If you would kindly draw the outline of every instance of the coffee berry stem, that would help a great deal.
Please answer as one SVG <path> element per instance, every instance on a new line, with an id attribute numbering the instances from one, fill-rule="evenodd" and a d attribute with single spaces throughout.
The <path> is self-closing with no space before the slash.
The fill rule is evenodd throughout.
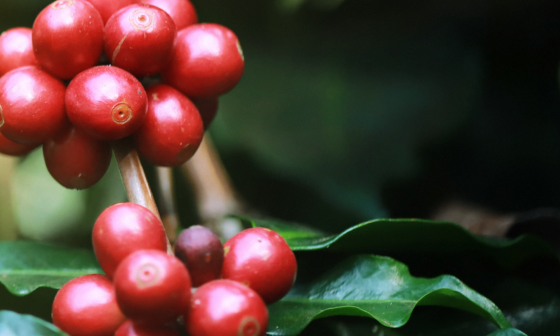
<path id="1" fill-rule="evenodd" d="M 179 225 L 179 221 L 176 210 L 175 203 L 174 181 L 172 168 L 168 167 L 156 167 L 156 174 L 158 183 L 157 196 L 160 202 L 160 206 L 161 218 L 168 238 L 173 245 L 177 237 L 177 229 Z"/>
<path id="2" fill-rule="evenodd" d="M 129 201 L 143 206 L 150 210 L 160 219 L 161 219 L 156 203 L 145 174 L 138 155 L 131 140 L 127 138 L 115 141 L 112 145 L 113 149 Z M 167 242 L 167 253 L 173 256 L 173 250 L 168 237 Z"/>
<path id="3" fill-rule="evenodd" d="M 191 159 L 181 166 L 181 170 L 187 180 L 191 183 L 195 197 L 200 218 L 202 222 L 209 226 L 217 225 L 211 228 L 214 232 L 222 233 L 222 229 L 219 226 L 219 220 L 228 214 L 241 213 L 244 207 L 242 202 L 236 192 L 228 174 L 211 139 L 210 134 L 206 133 L 199 148 L 195 154 Z"/>

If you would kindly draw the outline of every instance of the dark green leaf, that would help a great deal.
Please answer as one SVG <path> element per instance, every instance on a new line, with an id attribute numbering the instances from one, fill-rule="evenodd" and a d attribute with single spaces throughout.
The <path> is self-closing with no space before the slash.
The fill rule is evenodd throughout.
<path id="1" fill-rule="evenodd" d="M 414 308 L 418 305 L 436 305 L 457 308 L 477 314 L 491 321 L 501 328 L 512 327 L 500 310 L 490 301 L 466 286 L 456 278 L 451 276 L 442 276 L 432 279 L 415 278 L 411 276 L 406 266 L 390 258 L 367 255 L 349 257 L 335 266 L 328 266 L 321 269 L 316 268 L 316 262 L 309 260 L 309 264 L 299 264 L 300 269 L 306 270 L 315 276 L 303 276 L 285 298 L 269 307 L 270 316 L 269 335 L 298 335 L 313 319 L 339 315 L 364 316 L 374 318 L 383 325 L 395 328 L 406 324 Z"/>
<path id="2" fill-rule="evenodd" d="M 260 226 L 273 229 L 283 236 L 294 251 L 309 251 L 322 250 L 327 252 L 350 253 L 372 253 L 392 256 L 406 254 L 428 253 L 451 256 L 465 253 L 486 258 L 505 268 L 512 268 L 526 261 L 538 256 L 555 257 L 555 252 L 550 246 L 540 239 L 534 236 L 524 236 L 511 240 L 500 240 L 474 235 L 462 227 L 453 223 L 414 219 L 384 219 L 374 220 L 356 225 L 337 235 L 330 235 L 322 234 L 313 229 L 307 229 L 306 233 L 304 226 L 269 220 L 253 220 L 246 218 L 240 218 L 245 222 L 255 226 Z"/>
<path id="3" fill-rule="evenodd" d="M 373 320 L 365 318 L 346 316 L 335 317 L 313 321 L 299 336 L 362 336 L 366 335 L 375 336 L 468 336 L 482 336 L 489 335 L 494 332 L 498 332 L 498 335 L 526 335 L 517 329 L 508 328 L 496 331 L 496 326 L 477 316 L 470 314 L 464 314 L 463 312 L 437 307 L 419 307 L 414 313 L 409 322 L 404 326 L 400 328 L 394 328 L 386 327 Z M 549 334 L 536 333 L 535 335 L 543 336 L 548 335 L 552 336 L 556 335 L 556 330 L 555 333 Z"/>
<path id="4" fill-rule="evenodd" d="M 512 328 L 506 328 L 508 329 L 499 330 L 487 336 L 527 336 L 526 334 L 516 329 Z"/>
<path id="5" fill-rule="evenodd" d="M 13 336 L 68 336 L 68 335 L 55 326 L 35 317 L 28 315 L 22 315 L 9 311 L 0 311 L 0 335 Z"/>
<path id="6" fill-rule="evenodd" d="M 0 281 L 12 293 L 16 295 L 26 295 L 40 287 L 59 288 L 68 281 L 76 277 L 88 274 L 103 273 L 98 264 L 92 251 L 88 250 L 70 248 L 48 244 L 24 241 L 16 241 L 12 242 L 0 242 Z"/>
<path id="7" fill-rule="evenodd" d="M 4 286 L 0 285 L 0 310 L 7 310 L 23 314 L 33 315 L 46 321 L 51 321 L 52 317 L 52 307 L 54 299 L 57 293 L 57 289 L 47 288 L 39 288 L 27 295 L 23 296 L 18 296 L 13 294 L 9 291 Z"/>
<path id="8" fill-rule="evenodd" d="M 245 228 L 254 227 L 263 227 L 268 228 L 280 234 L 289 242 L 298 239 L 310 239 L 314 238 L 319 239 L 326 237 L 328 234 L 317 229 L 311 228 L 302 224 L 282 222 L 277 220 L 267 219 L 252 220 L 242 216 L 231 216 L 240 219 Z"/>

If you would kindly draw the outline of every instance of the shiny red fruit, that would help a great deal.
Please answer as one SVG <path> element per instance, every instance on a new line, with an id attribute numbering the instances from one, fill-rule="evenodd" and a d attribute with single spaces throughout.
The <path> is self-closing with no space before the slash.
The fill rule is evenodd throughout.
<path id="1" fill-rule="evenodd" d="M 114 288 L 112 282 L 102 275 L 96 274 L 78 277 L 65 284 L 58 292 L 53 302 L 52 315 L 53 323 L 59 328 L 65 332 L 73 336 L 113 336 L 115 332 L 125 320 L 125 317 L 119 308 L 116 301 Z"/>
<path id="2" fill-rule="evenodd" d="M 115 271 L 120 262 L 133 252 L 145 249 L 153 249 L 163 251 L 167 251 L 167 240 L 163 226 L 160 220 L 150 211 L 146 208 L 137 204 L 131 203 L 119 203 L 111 206 L 104 210 L 95 222 L 92 234 L 93 248 L 100 266 L 109 277 L 113 277 Z"/>
<path id="3" fill-rule="evenodd" d="M 229 29 L 220 25 L 208 23 L 209 24 L 196 24 L 179 31 L 171 65 L 162 73 L 165 83 L 174 87 L 192 99 L 215 97 L 230 91 L 239 81 L 244 71 L 244 57 L 237 36 Z"/>
<path id="4" fill-rule="evenodd" d="M 27 66 L 10 71 L 0 78 L 0 131 L 5 137 L 14 142 L 29 145 L 36 145 L 44 142 L 55 135 L 68 124 L 64 106 L 64 97 L 66 88 L 62 82 L 34 66 Z"/>
<path id="5" fill-rule="evenodd" d="M 159 166 L 179 166 L 192 157 L 201 143 L 204 131 L 201 118 L 194 104 L 178 91 L 166 85 L 157 85 L 147 89 L 148 101 L 148 111 L 146 120 L 140 130 L 134 134 L 135 145 L 140 155 L 152 163 Z"/>
<path id="6" fill-rule="evenodd" d="M 110 17 L 115 13 L 121 9 L 127 6 L 139 3 L 139 0 L 86 0 L 97 9 L 102 19 L 104 24 L 106 24 Z"/>
<path id="7" fill-rule="evenodd" d="M 218 236 L 208 229 L 199 225 L 195 225 L 181 232 L 176 241 L 175 248 L 175 254 L 186 266 L 192 282 L 193 287 L 198 287 L 210 281 L 215 280 L 220 278 L 224 255 L 224 251 L 223 246 Z"/>
<path id="8" fill-rule="evenodd" d="M 160 8 L 170 15 L 174 21 L 176 26 L 177 30 L 180 30 L 194 24 L 198 23 L 198 19 L 196 11 L 190 0 L 141 0 L 142 3 L 151 5 Z"/>
<path id="9" fill-rule="evenodd" d="M 145 4 L 143 5 L 131 5 L 120 10 L 110 18 L 105 27 L 104 51 L 112 65 L 125 69 L 136 76 L 148 76 L 158 73 L 168 65 L 171 57 L 177 32 L 173 19 L 164 11 L 160 8 Z"/>
<path id="10" fill-rule="evenodd" d="M 0 133 L 0 153 L 3 154 L 13 156 L 22 156 L 27 154 L 37 147 L 39 145 L 25 145 L 19 144 L 9 140 Z"/>
<path id="11" fill-rule="evenodd" d="M 201 116 L 205 130 L 207 130 L 214 119 L 218 111 L 219 103 L 218 97 L 209 97 L 211 98 L 194 99 L 192 100 L 199 112 Z"/>
<path id="12" fill-rule="evenodd" d="M 191 284 L 188 272 L 183 264 L 176 258 L 158 250 L 141 250 L 131 254 L 120 263 L 114 275 L 114 281 L 117 301 L 124 314 L 132 320 L 147 324 L 159 324 L 174 321 L 189 308 L 191 296 Z"/>
<path id="13" fill-rule="evenodd" d="M 85 189 L 90 187 L 97 183 L 104 175 L 108 168 L 112 157 L 112 151 L 109 143 L 97 140 L 92 138 L 83 132 L 72 127 L 46 142 L 43 146 L 43 152 L 47 168 L 55 180 L 65 187 L 71 189 Z"/>
<path id="14" fill-rule="evenodd" d="M 252 228 L 243 231 L 233 237 L 224 244 L 225 256 L 222 271 L 222 277 L 242 283 L 256 291 L 266 303 L 270 304 L 279 300 L 288 293 L 294 282 L 297 271 L 296 257 L 284 239 L 274 231 L 264 228 Z"/>
<path id="15" fill-rule="evenodd" d="M 97 64 L 102 54 L 103 40 L 103 22 L 99 13 L 89 2 L 80 0 L 58 0 L 47 6 L 37 17 L 34 23 L 32 36 L 35 55 L 40 66 L 49 73 L 61 79 L 71 79 L 79 73 Z"/>
<path id="16" fill-rule="evenodd" d="M 6 73 L 17 68 L 30 65 L 38 65 L 38 64 L 33 51 L 32 38 L 32 31 L 30 28 L 21 27 L 8 30 L 0 34 L 0 77 Z"/>
<path id="17" fill-rule="evenodd" d="M 72 80 L 68 87 L 65 99 L 68 117 L 75 126 L 84 130 L 94 137 L 103 140 L 115 140 L 126 137 L 139 129 L 146 117 L 147 105 L 146 93 L 142 85 L 136 78 L 126 71 L 116 67 L 108 66 L 99 66 L 87 70 L 81 73 Z"/>
<path id="18" fill-rule="evenodd" d="M 180 336 L 178 329 L 175 325 L 151 325 L 135 324 L 129 320 L 122 325 L 118 329 L 114 336 Z"/>
<path id="19" fill-rule="evenodd" d="M 264 336 L 268 325 L 268 312 L 265 304 L 256 292 L 236 282 L 228 280 L 215 280 L 198 288 L 193 295 L 190 311 L 185 316 L 185 325 L 190 336 Z"/>

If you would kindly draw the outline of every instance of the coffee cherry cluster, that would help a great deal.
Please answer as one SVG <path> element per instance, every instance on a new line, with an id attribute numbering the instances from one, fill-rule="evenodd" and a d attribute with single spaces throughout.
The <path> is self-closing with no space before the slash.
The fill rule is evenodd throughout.
<path id="1" fill-rule="evenodd" d="M 204 227 L 194 226 L 184 231 L 179 235 L 175 249 L 175 256 L 166 253 L 166 237 L 161 221 L 146 208 L 132 203 L 120 203 L 107 208 L 95 221 L 92 238 L 95 254 L 106 275 L 93 274 L 75 278 L 63 286 L 55 297 L 52 316 L 54 324 L 72 336 L 179 336 L 181 330 L 187 331 L 190 336 L 265 336 L 269 317 L 266 305 L 281 299 L 290 289 L 295 279 L 297 268 L 295 257 L 285 241 L 275 232 L 262 228 L 254 228 L 243 231 L 222 245 L 217 236 Z"/>
<path id="2" fill-rule="evenodd" d="M 244 68 L 243 54 L 237 36 L 225 26 L 209 23 L 199 24 L 196 12 L 190 0 L 57 0 L 39 12 L 32 28 L 14 28 L 0 35 L 0 153 L 22 156 L 42 144 L 47 167 L 52 176 L 63 186 L 73 189 L 85 189 L 95 184 L 106 173 L 111 157 L 111 142 L 128 137 L 133 139 L 137 150 L 145 159 L 158 166 L 179 166 L 193 156 L 202 141 L 203 134 L 215 115 L 218 107 L 218 97 L 232 89 L 241 78 Z M 156 84 L 145 88 L 142 82 Z"/>

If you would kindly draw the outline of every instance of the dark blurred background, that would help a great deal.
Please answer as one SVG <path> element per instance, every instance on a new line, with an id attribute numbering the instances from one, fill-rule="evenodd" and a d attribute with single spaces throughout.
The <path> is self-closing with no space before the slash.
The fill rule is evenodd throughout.
<path id="1" fill-rule="evenodd" d="M 263 215 L 315 225 L 329 231 L 337 231 L 364 220 L 381 217 L 430 217 L 440 205 L 450 200 L 459 200 L 479 205 L 499 213 L 519 213 L 539 207 L 558 207 L 560 203 L 560 92 L 558 86 L 558 68 L 560 57 L 560 2 L 550 0 L 384 1 L 362 0 L 247 0 L 243 1 L 193 0 L 202 22 L 216 22 L 231 28 L 239 36 L 246 59 L 246 71 L 239 85 L 220 100 L 221 107 L 210 131 L 236 188 L 248 204 Z M 32 26 L 34 18 L 50 1 L 36 0 L 0 1 L 0 31 L 17 26 Z M 6 193 L 15 183 L 4 181 L 2 192 Z M 181 208 L 187 209 L 189 198 L 180 196 Z M 183 214 L 184 226 L 196 220 Z M 123 197 L 121 188 L 115 193 Z"/>

